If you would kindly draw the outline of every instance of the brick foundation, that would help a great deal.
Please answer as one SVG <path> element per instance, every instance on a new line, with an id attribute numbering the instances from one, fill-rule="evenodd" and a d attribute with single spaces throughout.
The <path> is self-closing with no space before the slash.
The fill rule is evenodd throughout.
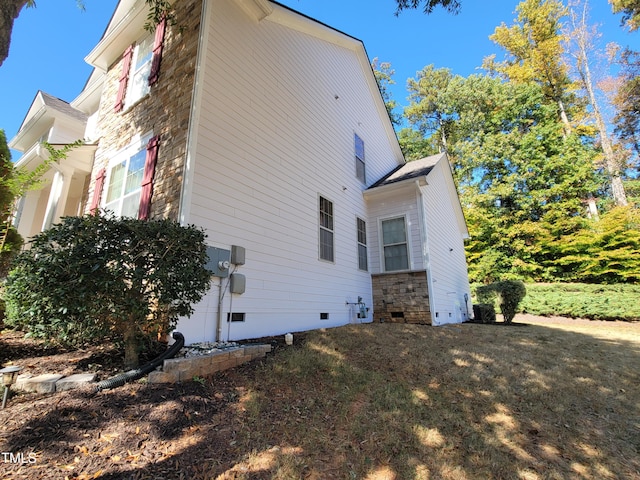
<path id="1" fill-rule="evenodd" d="M 418 271 L 414 272 L 407 272 L 376 274 L 372 275 L 374 314 L 374 321 L 381 322 L 424 324 L 430 325 L 432 322 L 430 310 L 426 271 Z"/>

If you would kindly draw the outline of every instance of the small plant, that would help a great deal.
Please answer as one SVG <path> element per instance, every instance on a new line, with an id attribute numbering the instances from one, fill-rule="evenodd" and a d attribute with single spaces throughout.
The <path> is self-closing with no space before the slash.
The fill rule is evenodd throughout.
<path id="1" fill-rule="evenodd" d="M 476 298 L 482 304 L 494 305 L 496 300 L 504 319 L 504 322 L 508 324 L 512 322 L 518 310 L 519 305 L 526 295 L 526 288 L 523 282 L 516 280 L 505 280 L 486 285 L 481 286 L 476 289 Z"/>
<path id="2" fill-rule="evenodd" d="M 194 376 L 192 379 L 192 381 L 199 384 L 204 387 L 206 385 L 206 381 L 205 378 L 198 376 Z"/>

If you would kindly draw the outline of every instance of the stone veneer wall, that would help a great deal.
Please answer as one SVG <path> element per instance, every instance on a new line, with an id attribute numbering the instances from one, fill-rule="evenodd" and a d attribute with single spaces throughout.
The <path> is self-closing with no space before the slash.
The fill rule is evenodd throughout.
<path id="1" fill-rule="evenodd" d="M 375 274 L 372 275 L 374 314 L 374 321 L 383 322 L 426 324 L 432 324 L 429 302 L 429 296 L 426 271 L 417 271 L 413 272 L 406 272 Z"/>
<path id="2" fill-rule="evenodd" d="M 197 377 L 204 377 L 212 375 L 216 372 L 232 368 L 259 358 L 264 358 L 271 350 L 271 345 L 267 344 L 258 344 L 254 345 L 246 345 L 206 355 L 186 358 L 173 358 L 164 360 L 163 365 L 161 370 L 152 371 L 149 375 L 148 380 L 149 383 L 174 383 L 190 381 Z"/>
<path id="3" fill-rule="evenodd" d="M 134 136 L 153 131 L 154 136 L 160 134 L 160 144 L 154 179 L 150 218 L 178 218 L 187 144 L 187 139 L 195 75 L 201 15 L 202 0 L 178 0 L 174 2 L 176 25 L 167 25 L 159 79 L 151 88 L 150 93 L 135 104 L 123 111 L 116 113 L 114 107 L 122 65 L 121 57 L 108 70 L 100 104 L 98 125 L 100 141 L 92 174 L 88 198 L 92 198 L 97 172 L 109 165 L 108 152 L 113 152 L 130 144 Z"/>

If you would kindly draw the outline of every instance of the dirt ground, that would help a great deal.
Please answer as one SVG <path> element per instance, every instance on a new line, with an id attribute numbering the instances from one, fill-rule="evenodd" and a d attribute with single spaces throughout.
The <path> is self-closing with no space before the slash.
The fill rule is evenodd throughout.
<path id="1" fill-rule="evenodd" d="M 236 478 L 266 479 L 269 472 L 246 474 L 233 468 L 243 456 L 252 454 L 241 449 L 240 438 L 248 435 L 242 412 L 251 406 L 245 401 L 247 378 L 256 376 L 259 361 L 217 374 L 211 378 L 175 385 L 151 385 L 141 381 L 98 393 L 89 388 L 51 394 L 14 393 L 5 409 L 0 411 L 0 479 L 208 479 L 223 474 L 225 479 Z M 25 367 L 25 372 L 35 375 L 46 373 L 68 374 L 95 372 L 100 380 L 122 371 L 122 353 L 108 344 L 72 351 L 45 347 L 42 343 L 26 339 L 19 333 L 3 332 L 0 336 L 0 365 L 14 363 Z M 533 321 L 551 326 L 565 324 L 593 326 L 593 321 L 552 317 L 546 318 L 518 315 L 514 323 L 525 324 Z M 275 410 L 264 421 L 271 425 L 284 424 L 285 410 Z M 274 339 L 262 339 L 272 343 L 274 356 L 283 345 Z M 296 341 L 304 343 L 304 336 L 298 336 Z"/>
<path id="2" fill-rule="evenodd" d="M 199 459 L 212 459 L 226 469 L 238 455 L 233 447 L 235 431 L 228 427 L 226 419 L 236 413 L 240 397 L 237 378 L 256 365 L 246 365 L 199 382 L 189 382 L 178 385 L 153 385 L 140 381 L 97 393 L 90 388 L 47 394 L 28 393 L 12 390 L 6 409 L 0 411 L 0 479 L 170 479 L 209 478 L 202 472 L 198 472 Z M 0 365 L 16 364 L 24 367 L 24 373 L 35 375 L 47 373 L 70 374 L 93 372 L 100 381 L 123 371 L 122 353 L 110 344 L 88 347 L 75 351 L 46 346 L 41 342 L 25 338 L 22 333 L 5 331 L 0 334 Z M 208 440 L 204 450 L 200 441 L 197 453 L 191 449 L 204 435 Z M 272 342 L 274 352 L 284 344 L 272 339 L 261 339 Z M 153 358 L 154 351 L 141 358 L 142 362 Z M 141 465 L 152 465 L 140 471 Z"/>

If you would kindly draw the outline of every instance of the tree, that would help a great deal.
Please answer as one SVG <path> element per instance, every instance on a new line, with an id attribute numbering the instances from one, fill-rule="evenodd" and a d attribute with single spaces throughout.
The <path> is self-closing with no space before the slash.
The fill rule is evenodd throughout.
<path id="1" fill-rule="evenodd" d="M 625 49 L 621 54 L 620 59 L 622 83 L 615 97 L 614 102 L 617 108 L 618 112 L 614 120 L 616 133 L 622 141 L 630 147 L 635 150 L 636 154 L 640 156 L 640 53 Z"/>
<path id="2" fill-rule="evenodd" d="M 640 0 L 609 0 L 609 2 L 612 6 L 613 13 L 623 13 L 622 22 L 625 25 L 632 31 L 637 30 L 640 26 Z"/>
<path id="3" fill-rule="evenodd" d="M 441 152 L 448 152 L 448 128 L 451 118 L 444 98 L 453 76 L 450 70 L 445 68 L 436 69 L 433 65 L 427 65 L 418 73 L 416 79 L 407 79 L 407 89 L 410 94 L 409 98 L 410 104 L 404 111 L 404 117 L 424 135 L 428 135 L 435 139 Z"/>
<path id="4" fill-rule="evenodd" d="M 518 83 L 536 82 L 542 87 L 546 98 L 555 103 L 566 134 L 568 135 L 572 128 L 566 106 L 567 97 L 572 88 L 572 82 L 562 58 L 564 51 L 563 43 L 565 39 L 561 32 L 562 25 L 561 20 L 567 13 L 566 7 L 558 0 L 524 0 L 516 7 L 517 15 L 516 23 L 509 27 L 502 23 L 489 38 L 506 50 L 507 58 L 501 62 L 495 62 L 495 55 L 485 59 L 484 65 L 488 70 L 499 73 L 505 78 Z"/>
<path id="5" fill-rule="evenodd" d="M 15 20 L 24 7 L 34 7 L 36 4 L 35 0 L 3 0 L 0 3 L 0 67 L 8 56 L 13 25 Z M 145 0 L 150 8 L 145 28 L 152 30 L 163 18 L 167 18 L 171 23 L 174 19 L 170 0 Z M 83 0 L 76 0 L 78 7 L 84 9 L 85 4 Z"/>
<path id="6" fill-rule="evenodd" d="M 377 57 L 373 59 L 373 60 L 371 65 L 383 99 L 390 119 L 394 126 L 399 126 L 401 122 L 401 116 L 393 111 L 397 106 L 397 102 L 392 97 L 389 87 L 395 83 L 392 76 L 396 73 L 392 68 L 390 63 L 386 62 L 379 62 Z"/>
<path id="7" fill-rule="evenodd" d="M 570 7 L 569 11 L 571 23 L 571 29 L 569 36 L 573 41 L 574 49 L 573 54 L 581 83 L 585 90 L 588 98 L 600 137 L 600 142 L 604 155 L 604 163 L 610 179 L 611 192 L 616 205 L 621 206 L 627 205 L 627 200 L 621 174 L 621 162 L 617 155 L 607 129 L 595 91 L 595 87 L 590 66 L 590 53 L 595 49 L 593 39 L 597 33 L 594 28 L 590 28 L 588 24 L 588 0 L 574 2 Z"/>
<path id="8" fill-rule="evenodd" d="M 451 13 L 456 14 L 461 10 L 461 4 L 460 0 L 396 0 L 397 6 L 396 14 L 399 14 L 402 10 L 409 9 L 417 9 L 424 3 L 423 8 L 424 13 L 428 14 L 432 13 L 436 6 L 440 6 Z"/>
<path id="9" fill-rule="evenodd" d="M 125 345 L 125 365 L 128 369 L 137 365 L 140 340 L 175 328 L 178 317 L 190 315 L 193 311 L 192 304 L 200 300 L 210 285 L 210 274 L 205 268 L 207 257 L 204 231 L 193 226 L 183 227 L 171 220 L 147 221 L 127 218 L 119 219 L 96 215 L 86 215 L 82 217 L 66 217 L 58 224 L 34 237 L 29 248 L 18 256 L 6 284 L 7 324 L 28 331 L 35 337 L 53 340 L 65 345 L 75 345 L 103 340 L 113 335 L 119 336 Z"/>
<path id="10" fill-rule="evenodd" d="M 583 135 L 579 129 L 567 135 L 557 115 L 557 107 L 551 102 L 545 101 L 545 93 L 541 84 L 505 82 L 498 78 L 484 75 L 473 75 L 467 78 L 456 76 L 449 79 L 446 88 L 438 93 L 438 101 L 424 111 L 430 116 L 439 108 L 438 115 L 448 117 L 448 149 L 470 232 L 467 249 L 470 278 L 475 281 L 489 282 L 505 279 L 540 280 L 553 276 L 553 252 L 549 246 L 552 240 L 580 229 L 584 221 L 582 215 L 584 207 L 581 200 L 598 189 L 592 161 L 596 156 L 592 138 Z M 416 116 L 409 121 L 420 125 L 424 123 Z M 422 99 L 416 96 L 412 100 L 418 104 Z"/>

